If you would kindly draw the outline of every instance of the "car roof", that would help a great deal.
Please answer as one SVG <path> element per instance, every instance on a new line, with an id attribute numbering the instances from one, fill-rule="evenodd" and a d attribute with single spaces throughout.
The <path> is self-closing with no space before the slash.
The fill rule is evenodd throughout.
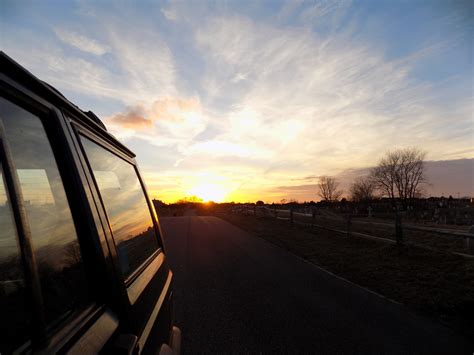
<path id="1" fill-rule="evenodd" d="M 107 129 L 104 123 L 91 111 L 85 111 L 81 109 L 76 105 L 70 101 L 58 90 L 51 85 L 41 80 L 34 75 L 2 51 L 0 51 L 0 71 L 7 76 L 37 95 L 45 99 L 59 108 L 67 110 L 73 114 L 72 119 L 86 124 L 89 129 L 94 132 L 106 137 L 108 141 L 116 145 L 130 156 L 135 157 L 134 153 L 114 137 Z"/>

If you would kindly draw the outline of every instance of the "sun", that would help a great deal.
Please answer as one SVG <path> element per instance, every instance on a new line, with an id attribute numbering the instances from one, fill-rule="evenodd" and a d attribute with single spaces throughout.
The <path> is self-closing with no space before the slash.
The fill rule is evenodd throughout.
<path id="1" fill-rule="evenodd" d="M 226 196 L 227 192 L 225 188 L 221 185 L 208 183 L 204 183 L 196 186 L 189 191 L 189 193 L 203 199 L 206 202 L 212 201 L 215 202 L 223 202 Z"/>

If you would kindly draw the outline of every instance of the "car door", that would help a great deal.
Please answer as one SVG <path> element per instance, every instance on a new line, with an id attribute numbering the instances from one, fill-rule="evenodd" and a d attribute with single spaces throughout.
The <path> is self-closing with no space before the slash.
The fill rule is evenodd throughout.
<path id="1" fill-rule="evenodd" d="M 0 246 L 0 354 L 37 351 L 46 353 L 67 352 L 96 353 L 108 345 L 111 349 L 120 330 L 118 314 L 107 302 L 107 289 L 114 289 L 107 277 L 107 251 L 101 247 L 101 238 L 95 226 L 92 211 L 87 204 L 87 199 L 81 186 L 81 178 L 77 173 L 73 151 L 69 147 L 61 113 L 56 107 L 19 84 L 9 75 L 2 71 L 0 75 Z"/>
<path id="2" fill-rule="evenodd" d="M 121 313 L 123 320 L 122 327 L 126 332 L 137 336 L 139 352 L 155 353 L 162 343 L 168 343 L 172 320 L 171 309 L 172 274 L 166 262 L 158 220 L 133 156 L 128 150 L 123 150 L 115 141 L 99 131 L 94 131 L 78 123 L 71 121 L 77 142 L 81 149 L 82 159 L 88 175 L 105 228 L 115 272 L 124 291 L 124 306 Z"/>

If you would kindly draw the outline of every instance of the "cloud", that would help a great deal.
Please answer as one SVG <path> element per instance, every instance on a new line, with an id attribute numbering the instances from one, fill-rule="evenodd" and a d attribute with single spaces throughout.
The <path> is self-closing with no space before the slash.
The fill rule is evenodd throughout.
<path id="1" fill-rule="evenodd" d="M 115 114 L 105 119 L 106 124 L 110 126 L 110 130 L 118 137 L 126 139 L 133 137 L 138 137 L 156 146 L 178 146 L 179 153 L 189 154 L 192 148 L 192 140 L 206 129 L 207 120 L 202 111 L 202 107 L 198 98 L 161 97 L 153 101 L 149 104 L 138 104 L 121 112 Z"/>
<path id="2" fill-rule="evenodd" d="M 373 163 L 379 153 L 388 147 L 414 145 L 420 142 L 435 156 L 445 156 L 448 151 L 459 151 L 468 144 L 465 139 L 449 139 L 465 133 L 463 129 L 439 130 L 453 122 L 464 122 L 464 127 L 468 126 L 470 104 L 468 100 L 452 107 L 448 104 L 439 105 L 443 89 L 426 82 L 414 80 L 412 73 L 414 67 L 427 59 L 427 49 L 420 48 L 421 55 L 411 54 L 407 57 L 392 59 L 386 56 L 383 49 L 357 40 L 349 33 L 332 33 L 324 36 L 309 32 L 304 28 L 279 28 L 238 16 L 230 16 L 212 19 L 199 29 L 196 40 L 209 69 L 207 82 L 220 84 L 211 88 L 214 101 L 229 93 L 233 96 L 232 111 L 226 114 L 232 128 L 225 139 L 236 138 L 240 143 L 255 142 L 262 148 L 270 146 L 275 151 L 274 160 L 287 159 L 302 162 L 301 168 L 307 170 L 312 162 L 314 174 L 337 173 L 338 169 L 357 164 L 361 166 Z M 433 132 L 444 135 L 444 152 L 440 150 L 439 139 Z M 241 73 L 246 73 L 246 81 L 232 81 Z M 436 48 L 429 53 L 435 55 L 442 48 Z"/>
<path id="3" fill-rule="evenodd" d="M 457 197 L 459 195 L 460 197 L 467 196 L 474 197 L 474 159 L 453 159 L 455 160 L 435 161 L 430 161 L 426 162 L 426 170 L 429 184 L 426 188 L 426 193 L 429 195 L 440 196 L 440 195 Z"/>
<path id="4" fill-rule="evenodd" d="M 272 14 L 257 2 L 247 11 L 242 11 L 234 4 L 211 4 L 201 1 L 191 4 L 172 1 L 147 7 L 134 6 L 79 2 L 79 18 L 70 15 L 68 19 L 74 31 L 55 26 L 57 37 L 40 36 L 30 28 L 11 28 L 1 45 L 31 71 L 67 94 L 76 103 L 101 115 L 112 132 L 135 150 L 145 147 L 171 150 L 166 159 L 155 153 L 147 158 L 147 174 L 155 169 L 170 176 L 169 181 L 181 175 L 186 189 L 192 183 L 185 178 L 204 171 L 225 177 L 245 196 L 254 196 L 266 190 L 272 197 L 280 194 L 272 187 L 316 183 L 318 176 L 343 174 L 348 168 L 359 169 L 373 165 L 388 148 L 419 146 L 429 152 L 428 158 L 434 160 L 472 157 L 472 100 L 460 77 L 439 75 L 443 80 L 431 80 L 426 75 L 416 76 L 416 68 L 426 67 L 428 71 L 433 60 L 442 61 L 447 50 L 455 45 L 449 36 L 433 43 L 419 40 L 405 52 L 393 46 L 393 37 L 383 37 L 383 42 L 367 33 L 363 9 L 352 12 L 348 2 L 306 1 L 289 1 Z"/>
<path id="5" fill-rule="evenodd" d="M 124 114 L 120 113 L 116 114 L 109 118 L 108 117 L 107 123 L 108 123 L 130 129 L 146 129 L 150 128 L 154 123 L 150 120 L 145 118 L 143 108 L 139 107 L 135 107 L 133 108 L 129 108 Z"/>
<path id="6" fill-rule="evenodd" d="M 455 197 L 474 196 L 474 159 L 456 159 L 454 160 L 432 161 L 426 161 L 425 166 L 428 183 L 422 186 L 426 196 L 447 196 L 451 195 Z M 280 186 L 270 189 L 269 193 L 275 194 L 279 198 L 299 198 L 300 201 L 309 200 L 317 200 L 318 183 L 313 184 L 301 184 Z M 347 169 L 334 176 L 337 180 L 339 184 L 339 188 L 347 194 L 351 185 L 357 178 L 370 175 L 371 167 L 365 167 L 357 169 Z M 305 177 L 299 179 L 300 181 L 311 180 L 317 181 L 317 177 L 313 176 Z"/>
<path id="7" fill-rule="evenodd" d="M 309 192 L 312 192 L 317 191 L 318 185 L 319 184 L 307 184 L 305 185 L 285 186 L 279 186 L 275 189 L 280 190 L 287 192 L 290 191 Z"/>
<path id="8" fill-rule="evenodd" d="M 196 114 L 200 113 L 202 109 L 200 102 L 197 98 L 188 98 L 190 99 L 164 97 L 154 101 L 150 109 L 154 120 L 165 120 L 176 121 L 180 122 L 184 121 L 187 115 Z"/>
<path id="9" fill-rule="evenodd" d="M 317 181 L 319 178 L 319 176 L 309 175 L 311 176 L 307 176 L 300 178 L 293 178 L 292 181 Z"/>
<path id="10" fill-rule="evenodd" d="M 60 90 L 77 95 L 81 99 L 105 99 L 115 102 L 115 106 L 133 106 L 139 104 L 148 105 L 158 97 L 177 96 L 175 65 L 172 53 L 163 36 L 141 17 L 135 17 L 121 9 L 94 7 L 89 11 L 86 3 L 81 3 L 85 8 L 80 12 L 84 25 L 71 22 L 70 28 L 80 28 L 80 30 L 67 30 L 61 27 L 52 28 L 57 37 L 46 36 L 42 33 L 37 34 L 30 28 L 21 28 L 12 35 L 5 36 L 2 45 L 7 52 L 31 71 Z M 127 18 L 127 26 L 124 26 L 123 18 Z M 81 51 L 71 51 L 71 46 Z M 115 113 L 108 110 L 107 115 Z"/>
<path id="11" fill-rule="evenodd" d="M 210 157 L 223 156 L 232 157 L 232 159 L 245 157 L 257 159 L 265 156 L 265 153 L 263 152 L 255 146 L 241 145 L 226 141 L 213 140 L 209 140 L 204 142 L 198 142 L 192 145 L 189 149 L 188 154 L 193 155 L 200 155 Z"/>
<path id="12" fill-rule="evenodd" d="M 320 19 L 329 15 L 333 13 L 337 13 L 337 10 L 340 10 L 343 6 L 347 6 L 351 2 L 344 0 L 320 0 L 309 6 L 301 12 L 300 17 L 303 22 L 312 22 Z"/>
<path id="13" fill-rule="evenodd" d="M 65 43 L 85 52 L 100 56 L 110 51 L 110 47 L 100 43 L 96 40 L 89 38 L 78 33 L 56 28 L 55 32 L 58 38 Z"/>
<path id="14" fill-rule="evenodd" d="M 175 21 L 178 19 L 178 15 L 176 10 L 173 8 L 162 8 L 161 11 L 162 13 L 165 17 L 167 19 L 170 21 Z"/>

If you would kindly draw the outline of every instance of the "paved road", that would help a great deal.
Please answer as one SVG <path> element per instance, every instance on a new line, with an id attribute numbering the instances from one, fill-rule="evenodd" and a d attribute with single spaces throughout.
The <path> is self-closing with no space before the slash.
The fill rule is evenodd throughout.
<path id="1" fill-rule="evenodd" d="M 464 339 L 455 335 L 448 329 L 413 315 L 400 305 L 389 301 L 326 272 L 259 238 L 251 236 L 240 229 L 216 217 L 187 217 L 160 218 L 164 234 L 168 257 L 175 274 L 175 321 L 183 332 L 183 353 L 247 353 L 378 354 L 420 353 L 433 354 L 471 354 L 474 350 Z"/>

